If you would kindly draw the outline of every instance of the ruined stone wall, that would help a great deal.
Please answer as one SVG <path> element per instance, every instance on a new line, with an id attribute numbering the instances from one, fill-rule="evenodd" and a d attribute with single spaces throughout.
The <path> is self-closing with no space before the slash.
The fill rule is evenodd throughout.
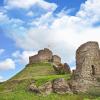
<path id="1" fill-rule="evenodd" d="M 36 63 L 40 61 L 38 55 L 34 55 L 34 56 L 29 57 L 29 64 Z"/>
<path id="2" fill-rule="evenodd" d="M 83 77 L 86 78 L 90 78 L 91 77 L 100 75 L 100 57 L 99 46 L 97 42 L 88 42 L 84 44 L 79 47 L 76 52 L 76 67 L 77 65 L 76 69 L 76 73 L 75 71 L 76 76 L 82 77 L 83 79 Z"/>
<path id="3" fill-rule="evenodd" d="M 61 58 L 59 56 L 55 55 L 53 55 L 52 58 L 53 63 L 57 64 L 57 65 L 61 64 Z"/>
<path id="4" fill-rule="evenodd" d="M 51 62 L 52 62 L 58 65 L 59 64 L 61 64 L 61 58 L 59 56 L 55 55 L 53 55 L 52 51 L 46 48 L 45 48 L 42 50 L 38 51 L 38 54 L 33 56 L 29 57 L 29 62 L 30 64 L 44 61 Z"/>
<path id="5" fill-rule="evenodd" d="M 52 57 L 52 51 L 48 50 L 50 49 L 44 48 L 44 50 L 40 50 L 38 53 L 39 59 L 41 61 L 51 61 Z"/>
<path id="6" fill-rule="evenodd" d="M 38 54 L 33 56 L 29 57 L 29 64 L 40 62 L 44 61 L 48 61 L 48 62 L 52 60 L 52 51 L 48 50 L 50 49 L 45 48 L 42 50 L 38 51 Z"/>

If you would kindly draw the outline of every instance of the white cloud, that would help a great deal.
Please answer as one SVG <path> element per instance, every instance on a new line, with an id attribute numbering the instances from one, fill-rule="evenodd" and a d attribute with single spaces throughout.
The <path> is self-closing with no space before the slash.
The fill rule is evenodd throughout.
<path id="1" fill-rule="evenodd" d="M 99 21 L 100 23 L 100 8 L 99 10 L 100 5 L 100 1 L 98 0 L 88 0 L 84 3 L 86 4 L 82 4 L 80 10 L 77 14 L 77 16 L 82 18 L 84 21 L 85 22 L 87 22 L 89 24 L 94 23 Z"/>
<path id="2" fill-rule="evenodd" d="M 23 64 L 28 64 L 29 62 L 29 56 L 32 56 L 38 53 L 35 51 L 23 51 L 22 53 L 19 51 L 15 51 L 12 55 L 15 59 L 15 61 Z"/>
<path id="3" fill-rule="evenodd" d="M 31 11 L 29 11 L 27 14 L 27 16 L 31 16 L 29 17 L 34 16 L 34 13 Z"/>
<path id="4" fill-rule="evenodd" d="M 0 82 L 4 82 L 5 81 L 4 77 L 0 76 Z"/>
<path id="5" fill-rule="evenodd" d="M 43 0 L 5 0 L 5 4 L 9 6 L 7 7 L 11 7 L 9 8 L 14 7 L 23 8 L 28 9 L 35 5 L 37 5 L 43 8 L 44 9 L 48 10 L 49 11 L 56 9 L 57 5 L 53 3 L 49 3 Z"/>
<path id="6" fill-rule="evenodd" d="M 0 23 L 2 24 L 3 22 L 3 24 L 10 21 L 9 20 L 9 19 L 7 15 L 2 12 L 0 12 Z"/>
<path id="7" fill-rule="evenodd" d="M 98 22 L 100 22 L 100 8 L 99 10 L 100 4 L 100 0 L 88 0 L 83 4 L 82 4 L 80 9 L 75 16 L 70 16 L 68 15 L 63 11 L 58 14 L 57 13 L 57 17 L 53 16 L 53 10 L 44 14 L 39 18 L 37 18 L 34 22 L 34 19 L 33 18 L 31 25 L 33 25 L 24 32 L 27 34 L 20 34 L 20 35 L 17 33 L 11 33 L 13 34 L 12 37 L 15 41 L 17 45 L 18 46 L 26 50 L 31 50 L 34 48 L 37 50 L 42 48 L 50 46 L 51 49 L 56 53 L 60 55 L 63 59 L 63 60 L 68 62 L 71 63 L 74 61 L 75 61 L 75 52 L 78 47 L 79 46 L 83 43 L 89 41 L 98 41 L 100 45 L 100 26 L 96 27 L 94 27 L 94 23 L 95 24 Z M 21 54 L 25 56 L 27 54 L 25 53 Z M 18 0 L 14 0 L 18 3 Z M 29 4 L 24 5 L 25 6 L 28 5 L 29 8 Z M 48 7 L 44 6 L 44 7 L 49 8 L 49 5 Z M 35 2 L 40 2 L 39 0 Z M 36 25 L 36 27 L 34 27 L 32 26 Z M 18 5 L 21 7 L 22 5 Z M 31 2 L 30 0 L 28 1 Z M 17 5 L 16 2 L 15 4 Z M 45 4 L 40 4 L 43 5 Z M 22 1 L 24 0 L 20 0 Z M 21 2 L 20 4 L 22 4 Z"/>
<path id="8" fill-rule="evenodd" d="M 0 70 L 6 70 L 15 69 L 15 64 L 13 60 L 9 58 L 8 59 L 4 59 L 6 60 L 0 62 Z"/>
<path id="9" fill-rule="evenodd" d="M 0 56 L 3 52 L 4 54 L 5 49 L 0 49 Z"/>

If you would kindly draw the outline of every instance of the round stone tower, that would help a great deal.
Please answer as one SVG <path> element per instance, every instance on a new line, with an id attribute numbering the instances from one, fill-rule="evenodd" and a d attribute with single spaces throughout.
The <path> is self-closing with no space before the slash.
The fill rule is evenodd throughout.
<path id="1" fill-rule="evenodd" d="M 99 46 L 97 42 L 88 42 L 84 44 L 79 47 L 76 52 L 76 69 L 75 73 L 77 77 L 87 78 L 100 76 L 100 53 Z"/>

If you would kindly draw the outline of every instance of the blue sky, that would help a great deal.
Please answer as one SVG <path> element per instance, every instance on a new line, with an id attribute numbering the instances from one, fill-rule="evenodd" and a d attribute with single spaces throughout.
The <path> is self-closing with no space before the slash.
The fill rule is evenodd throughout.
<path id="1" fill-rule="evenodd" d="M 28 62 L 28 57 L 37 53 L 38 50 L 43 48 L 46 47 L 50 48 L 53 52 L 61 56 L 62 60 L 62 62 L 66 62 L 70 65 L 72 69 L 75 68 L 75 52 L 78 47 L 83 43 L 89 41 L 97 41 L 100 45 L 100 8 L 99 10 L 100 4 L 100 0 L 24 0 L 0 0 L 0 81 L 3 81 L 8 79 L 24 68 L 25 66 Z"/>

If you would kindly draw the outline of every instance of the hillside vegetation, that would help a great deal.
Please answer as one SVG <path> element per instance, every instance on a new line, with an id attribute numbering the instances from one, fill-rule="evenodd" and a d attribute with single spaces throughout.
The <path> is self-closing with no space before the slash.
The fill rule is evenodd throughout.
<path id="1" fill-rule="evenodd" d="M 32 81 L 35 81 L 35 83 L 38 87 L 39 86 L 49 81 L 51 81 L 57 78 L 65 78 L 66 80 L 70 78 L 70 75 L 69 74 L 57 75 L 54 70 L 51 63 L 41 62 L 43 63 L 37 63 L 29 65 L 27 65 L 24 69 L 9 80 L 5 82 L 1 83 L 0 84 L 0 100 L 93 100 L 91 99 L 96 100 L 100 100 L 100 98 L 97 98 L 97 99 L 91 96 L 81 94 L 79 95 L 71 94 L 69 95 L 70 94 L 61 95 L 53 93 L 47 96 L 39 95 L 33 93 L 28 91 L 28 87 Z"/>

